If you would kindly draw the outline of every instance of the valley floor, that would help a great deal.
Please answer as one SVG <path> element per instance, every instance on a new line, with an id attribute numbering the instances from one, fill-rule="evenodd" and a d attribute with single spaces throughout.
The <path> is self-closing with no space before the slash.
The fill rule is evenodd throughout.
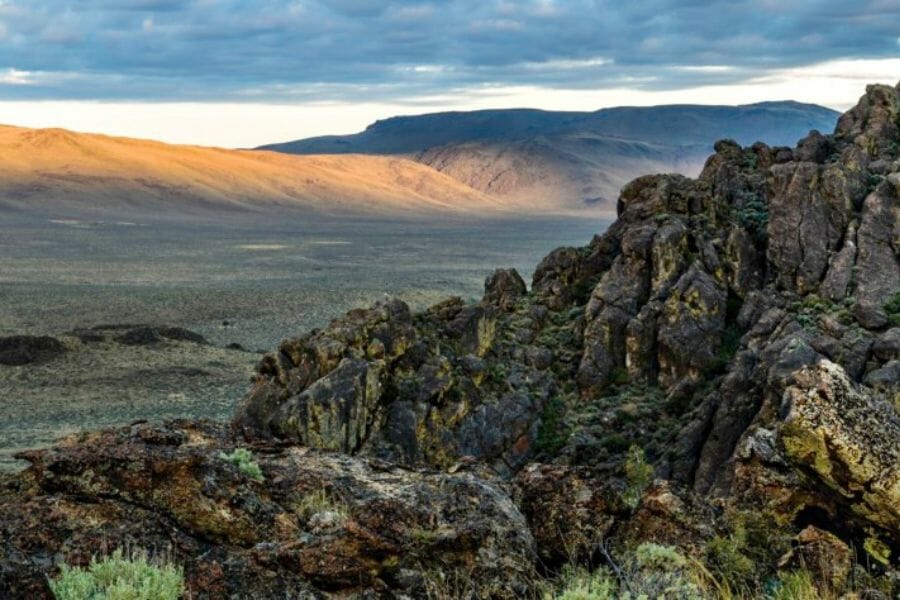
<path id="1" fill-rule="evenodd" d="M 11 455 L 20 449 L 49 444 L 59 436 L 83 429 L 180 416 L 226 418 L 245 391 L 260 349 L 273 348 L 284 336 L 322 326 L 345 311 L 391 294 L 419 309 L 450 296 L 480 297 L 485 276 L 498 264 L 511 266 L 528 275 L 544 254 L 559 245 L 581 245 L 608 224 L 597 220 L 490 221 L 471 223 L 315 219 L 309 221 L 200 224 L 98 222 L 6 216 L 0 222 L 0 336 L 47 335 L 59 338 L 70 351 L 42 365 L 0 366 L 0 470 L 18 468 Z M 120 344 L 111 333 L 99 342 L 84 342 L 72 332 L 100 326 L 144 323 L 184 327 L 207 338 L 208 346 L 173 339 L 145 345 Z M 224 348 L 238 343 L 245 351 Z"/>

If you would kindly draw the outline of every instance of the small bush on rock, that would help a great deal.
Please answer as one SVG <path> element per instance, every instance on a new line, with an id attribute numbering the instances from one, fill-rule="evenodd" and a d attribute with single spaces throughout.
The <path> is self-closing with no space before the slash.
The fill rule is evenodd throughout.
<path id="1" fill-rule="evenodd" d="M 264 476 L 258 464 L 252 460 L 252 454 L 249 450 L 241 448 L 237 448 L 230 454 L 224 453 L 220 453 L 219 458 L 237 466 L 240 472 L 255 480 L 260 482 L 264 480 Z"/>
<path id="2" fill-rule="evenodd" d="M 626 484 L 626 488 L 623 494 L 623 499 L 626 505 L 633 509 L 639 505 L 642 492 L 652 483 L 653 470 L 652 466 L 647 463 L 643 449 L 637 446 L 633 445 L 629 448 L 624 465 Z"/>
<path id="3" fill-rule="evenodd" d="M 607 568 L 601 568 L 591 572 L 585 569 L 573 570 L 564 573 L 562 591 L 556 596 L 556 600 L 617 600 L 618 585 L 612 573 Z"/>
<path id="4" fill-rule="evenodd" d="M 120 550 L 116 550 L 113 554 L 99 561 L 93 559 L 87 569 L 63 565 L 59 576 L 48 583 L 56 600 L 178 600 L 185 592 L 183 572 L 181 568 L 170 565 L 157 565 L 150 562 L 145 554 L 139 553 L 125 558 Z"/>
<path id="5" fill-rule="evenodd" d="M 559 592 L 554 596 L 555 600 L 701 600 L 705 597 L 698 583 L 702 576 L 697 571 L 697 565 L 673 547 L 652 543 L 643 543 L 623 558 L 620 565 L 613 564 L 611 568 L 603 567 L 592 572 L 582 569 L 564 571 Z"/>

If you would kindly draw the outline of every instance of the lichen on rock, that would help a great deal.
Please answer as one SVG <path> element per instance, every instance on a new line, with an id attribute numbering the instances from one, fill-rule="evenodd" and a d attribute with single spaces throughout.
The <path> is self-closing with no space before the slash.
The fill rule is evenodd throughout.
<path id="1" fill-rule="evenodd" d="M 621 190 L 617 221 L 583 247 L 553 250 L 536 268 L 529 290 L 515 270 L 499 270 L 487 279 L 483 300 L 467 303 L 455 297 L 415 314 L 400 299 L 353 311 L 324 328 L 287 340 L 260 361 L 252 387 L 239 403 L 230 427 L 184 422 L 84 434 L 51 449 L 23 454 L 33 465 L 2 483 L 0 505 L 0 594 L 43 598 L 57 556 L 82 564 L 110 538 L 178 549 L 192 595 L 218 597 L 250 592 L 258 597 L 297 596 L 419 597 L 454 574 L 470 583 L 464 598 L 505 598 L 537 593 L 536 573 L 551 574 L 567 560 L 610 560 L 609 543 L 634 548 L 647 541 L 674 545 L 695 560 L 734 560 L 743 588 L 760 595 L 779 570 L 834 553 L 835 568 L 812 570 L 830 593 L 878 580 L 881 597 L 899 594 L 900 516 L 900 170 L 900 87 L 870 86 L 856 107 L 842 117 L 834 134 L 811 133 L 791 149 L 720 141 L 697 179 L 665 174 L 639 177 Z M 264 478 L 249 478 L 218 455 L 238 447 L 251 448 Z M 640 489 L 629 488 L 628 455 L 646 457 Z M 728 515 L 749 515 L 766 524 L 750 532 Z M 873 559 L 848 567 L 851 553 Z M 792 539 L 792 552 L 771 555 Z"/>

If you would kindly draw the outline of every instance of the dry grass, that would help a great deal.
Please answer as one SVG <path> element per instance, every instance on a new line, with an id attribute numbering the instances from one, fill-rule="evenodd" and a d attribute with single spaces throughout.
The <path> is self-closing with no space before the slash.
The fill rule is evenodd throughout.
<path id="1" fill-rule="evenodd" d="M 59 129 L 26 129 L 0 125 L 0 206 L 29 209 L 39 202 L 41 208 L 83 208 L 97 211 L 138 206 L 144 210 L 175 209 L 190 214 L 213 210 L 298 208 L 333 214 L 352 212 L 379 214 L 437 212 L 454 213 L 503 211 L 503 203 L 423 164 L 405 158 L 355 155 L 325 156 L 295 156 L 271 152 L 231 150 L 166 144 L 159 142 L 76 133 Z"/>

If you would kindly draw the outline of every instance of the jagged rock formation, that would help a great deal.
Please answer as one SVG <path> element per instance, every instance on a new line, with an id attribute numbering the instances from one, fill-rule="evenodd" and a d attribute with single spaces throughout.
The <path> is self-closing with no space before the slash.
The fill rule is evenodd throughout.
<path id="1" fill-rule="evenodd" d="M 290 589 L 383 595 L 414 593 L 431 564 L 470 569 L 482 587 L 467 594 L 476 597 L 514 596 L 528 588 L 528 565 L 557 566 L 566 559 L 593 554 L 597 538 L 673 543 L 697 555 L 708 541 L 729 528 L 725 514 L 749 510 L 782 534 L 798 536 L 782 564 L 825 553 L 843 557 L 868 552 L 879 569 L 897 569 L 900 534 L 900 88 L 871 85 L 857 107 L 842 117 L 833 136 L 813 132 L 793 149 L 719 141 L 698 180 L 670 175 L 642 176 L 622 190 L 616 223 L 585 247 L 556 249 L 536 268 L 530 293 L 515 271 L 499 271 L 487 279 L 484 300 L 471 305 L 454 298 L 415 315 L 399 300 L 351 312 L 322 330 L 287 340 L 261 360 L 253 387 L 237 408 L 230 432 L 186 425 L 101 433 L 59 448 L 25 455 L 34 465 L 5 488 L 1 526 L 12 532 L 0 570 L 0 590 L 40 589 L 34 573 L 49 567 L 44 558 L 64 547 L 69 559 L 88 546 L 85 497 L 126 510 L 104 522 L 115 528 L 123 518 L 154 523 L 139 539 L 148 543 L 189 539 L 182 553 L 220 552 L 225 578 L 254 588 L 264 568 Z M 358 497 L 350 519 L 327 538 L 339 566 L 306 561 L 324 546 L 313 525 L 283 514 L 312 469 L 323 486 L 351 495 L 355 486 L 405 501 L 396 526 L 375 519 L 371 496 Z M 215 461 L 213 450 L 248 445 L 260 453 L 265 481 L 248 485 Z M 63 498 L 77 525 L 29 537 L 26 505 L 48 506 L 52 499 Z M 428 522 L 429 537 L 446 526 L 450 542 L 431 546 L 433 564 L 418 563 L 410 529 Z M 653 464 L 657 481 L 641 492 L 625 459 L 637 445 Z M 168 472 L 177 485 L 154 492 L 143 487 Z M 846 582 L 848 558 L 821 577 Z M 192 590 L 212 594 L 212 582 L 192 580 Z"/>

